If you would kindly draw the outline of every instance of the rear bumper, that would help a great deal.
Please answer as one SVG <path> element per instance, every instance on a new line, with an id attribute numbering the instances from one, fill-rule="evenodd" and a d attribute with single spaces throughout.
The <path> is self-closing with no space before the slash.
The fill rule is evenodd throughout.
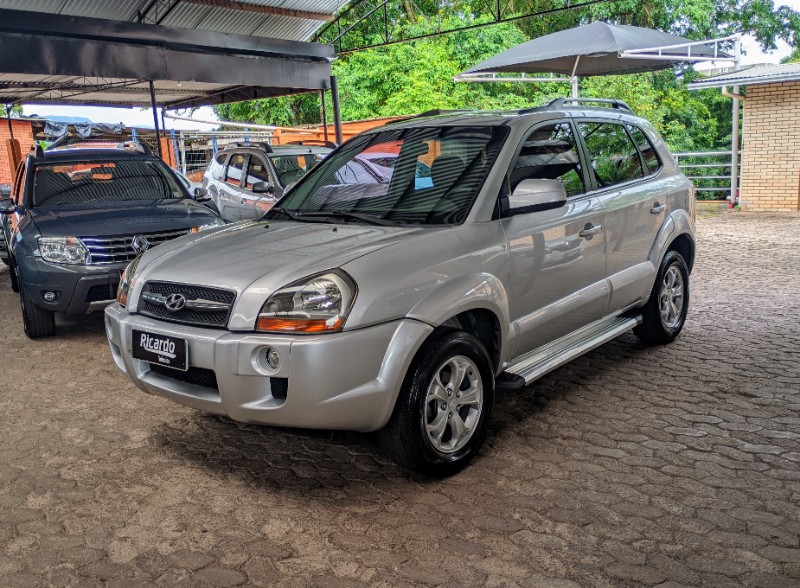
<path id="1" fill-rule="evenodd" d="M 106 326 L 112 355 L 118 367 L 142 390 L 205 411 L 225 415 L 242 422 L 304 428 L 370 431 L 379 429 L 388 421 L 410 362 L 419 347 L 433 329 L 429 325 L 413 320 L 401 320 L 353 331 L 315 336 L 288 336 L 233 332 L 180 325 L 159 321 L 128 312 L 117 303 L 106 308 Z M 214 371 L 216 386 L 190 383 L 179 373 L 153 372 L 150 363 L 132 358 L 132 329 L 186 339 L 188 343 L 189 363 L 190 367 Z M 260 368 L 255 358 L 266 345 L 276 349 L 281 359 L 279 367 L 269 374 Z"/>

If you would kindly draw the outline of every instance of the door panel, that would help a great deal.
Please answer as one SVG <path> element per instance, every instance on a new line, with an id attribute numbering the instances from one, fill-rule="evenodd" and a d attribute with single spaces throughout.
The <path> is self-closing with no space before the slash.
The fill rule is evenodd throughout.
<path id="1" fill-rule="evenodd" d="M 233 221 L 241 220 L 244 218 L 243 211 L 245 207 L 242 196 L 242 177 L 246 162 L 247 154 L 235 153 L 230 158 L 225 170 L 225 175 L 223 181 L 219 182 L 218 186 L 219 202 L 222 205 L 219 208 L 221 216 L 226 220 Z"/>
<path id="2" fill-rule="evenodd" d="M 243 213 L 244 218 L 253 219 L 259 218 L 272 207 L 276 200 L 274 194 L 260 193 L 256 193 L 252 191 L 254 184 L 263 182 L 275 188 L 274 183 L 269 172 L 266 161 L 261 157 L 257 155 L 251 154 L 247 166 L 245 186 L 242 193 L 245 204 L 245 209 Z"/>
<path id="3" fill-rule="evenodd" d="M 608 287 L 605 263 L 605 213 L 600 198 L 586 194 L 587 178 L 572 125 L 567 122 L 537 124 L 522 142 L 508 175 L 510 191 L 509 206 L 513 209 L 513 189 L 522 181 L 528 179 L 554 179 L 563 185 L 568 198 L 565 206 L 548 211 L 517 215 L 501 220 L 508 241 L 510 264 L 509 284 L 512 331 L 517 337 L 516 356 L 551 341 L 603 316 L 607 305 Z"/>

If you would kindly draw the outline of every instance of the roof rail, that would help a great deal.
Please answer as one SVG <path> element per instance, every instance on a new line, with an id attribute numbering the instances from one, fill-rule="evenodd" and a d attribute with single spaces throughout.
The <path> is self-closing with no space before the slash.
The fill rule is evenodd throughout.
<path id="1" fill-rule="evenodd" d="M 49 145 L 44 151 L 54 151 L 73 148 L 76 149 L 82 148 L 91 149 L 115 149 L 131 151 L 138 151 L 147 155 L 153 155 L 152 151 L 148 145 L 137 140 L 119 141 L 104 139 L 84 139 L 76 136 L 64 135 Z M 44 154 L 37 153 L 37 157 Z"/>
<path id="2" fill-rule="evenodd" d="M 334 149 L 338 146 L 335 142 L 318 139 L 307 139 L 305 140 L 291 141 L 285 144 L 287 145 L 310 146 L 324 147 Z"/>
<path id="3" fill-rule="evenodd" d="M 252 148 L 261 149 L 268 153 L 272 153 L 273 150 L 270 144 L 266 142 L 231 142 L 226 144 L 223 150 L 231 149 L 236 148 Z"/>
<path id="4" fill-rule="evenodd" d="M 590 98 L 576 98 L 558 98 L 550 101 L 543 106 L 547 108 L 553 108 L 562 107 L 572 103 L 576 105 L 582 103 L 607 105 L 609 107 L 633 113 L 633 112 L 629 105 L 620 100 L 612 99 Z"/>

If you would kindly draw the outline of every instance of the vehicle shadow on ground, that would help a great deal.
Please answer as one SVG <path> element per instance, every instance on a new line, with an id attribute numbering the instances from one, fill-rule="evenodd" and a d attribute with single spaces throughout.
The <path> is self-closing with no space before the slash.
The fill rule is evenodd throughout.
<path id="1" fill-rule="evenodd" d="M 354 486 L 370 487 L 409 482 L 426 484 L 435 480 L 403 471 L 381 451 L 377 435 L 334 431 L 310 431 L 241 424 L 226 417 L 199 413 L 162 426 L 155 436 L 155 442 L 161 449 L 223 478 L 234 476 L 251 486 L 278 493 L 344 488 Z M 505 435 L 534 419 L 554 402 L 585 393 L 583 384 L 613 377 L 610 373 L 621 363 L 641 363 L 641 357 L 660 349 L 645 347 L 631 335 L 626 335 L 547 375 L 532 385 L 518 392 L 498 392 L 488 445 L 501 445 Z M 480 471 L 482 458 L 478 456 L 468 471 Z"/>

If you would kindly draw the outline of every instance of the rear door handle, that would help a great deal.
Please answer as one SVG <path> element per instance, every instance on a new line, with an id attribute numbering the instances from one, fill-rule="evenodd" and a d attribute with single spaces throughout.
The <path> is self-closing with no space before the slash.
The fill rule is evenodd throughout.
<path id="1" fill-rule="evenodd" d="M 655 215 L 659 215 L 666 209 L 666 205 L 660 204 L 657 201 L 650 210 L 650 213 Z"/>
<path id="2" fill-rule="evenodd" d="M 585 238 L 590 238 L 594 235 L 602 231 L 603 227 L 602 225 L 593 225 L 590 223 L 585 226 L 585 228 L 579 232 L 579 236 Z"/>

